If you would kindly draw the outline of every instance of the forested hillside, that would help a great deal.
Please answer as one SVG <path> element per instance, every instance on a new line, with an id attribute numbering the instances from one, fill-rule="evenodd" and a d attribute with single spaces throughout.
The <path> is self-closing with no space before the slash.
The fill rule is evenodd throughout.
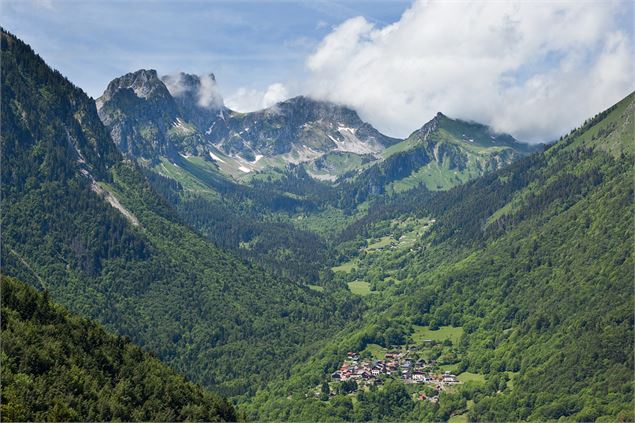
<path id="1" fill-rule="evenodd" d="M 284 375 L 288 367 L 329 333 L 331 327 L 359 317 L 360 301 L 343 293 L 320 293 L 283 278 L 278 278 L 217 248 L 181 223 L 175 212 L 152 188 L 135 164 L 123 161 L 97 115 L 94 102 L 58 73 L 51 70 L 30 48 L 8 33 L 2 32 L 2 56 L 2 273 L 17 277 L 35 287 L 48 290 L 51 297 L 74 312 L 95 319 L 112 330 L 131 339 L 191 379 L 231 397 L 252 392 L 276 375 Z"/>
<path id="2" fill-rule="evenodd" d="M 445 420 L 451 417 L 481 421 L 551 420 L 602 421 L 633 421 L 633 411 L 633 232 L 633 145 L 635 98 L 633 93 L 617 105 L 590 120 L 545 151 L 522 160 L 509 167 L 444 193 L 415 195 L 396 207 L 388 205 L 346 232 L 350 238 L 339 247 L 351 264 L 336 269 L 335 280 L 351 284 L 375 280 L 366 298 L 373 311 L 366 315 L 366 324 L 351 332 L 341 333 L 304 365 L 295 368 L 291 380 L 274 382 L 253 401 L 252 413 L 266 419 L 304 420 L 316 415 L 323 419 L 368 420 Z M 364 357 L 382 358 L 387 348 L 402 351 L 434 368 L 454 373 L 465 383 L 435 391 L 415 385 L 386 385 L 372 393 L 345 394 L 344 383 L 333 382 L 331 376 L 352 350 Z M 400 248 L 401 237 L 394 233 L 407 221 L 426 225 L 410 248 Z M 396 247 L 383 250 L 366 248 L 355 255 L 350 249 L 388 236 Z M 333 394 L 328 400 L 303 397 L 327 381 Z M 416 399 L 421 395 L 436 395 L 436 402 Z"/>
<path id="3" fill-rule="evenodd" d="M 1 347 L 2 369 L 2 404 L 0 410 L 3 421 L 236 421 L 238 417 L 232 405 L 222 398 L 188 382 L 168 368 L 156 358 L 133 344 L 129 339 L 108 334 L 96 324 L 70 313 L 50 299 L 47 292 L 43 294 L 13 278 L 2 277 L 1 284 L 2 300 Z"/>
<path id="4" fill-rule="evenodd" d="M 352 111 L 300 97 L 286 102 L 283 113 L 234 114 L 217 147 L 183 120 L 224 120 L 226 109 L 201 107 L 192 93 L 176 99 L 154 71 L 142 71 L 119 78 L 100 105 L 106 128 L 93 101 L 14 36 L 2 30 L 0 255 L 2 279 L 2 418 L 6 420 L 233 420 L 239 416 L 226 400 L 186 381 L 181 375 L 232 400 L 248 419 L 274 421 L 635 421 L 633 252 L 635 93 L 548 146 L 528 147 L 481 124 L 451 119 L 441 114 L 403 141 L 383 138 Z M 304 142 L 324 147 L 311 163 L 294 161 Z M 271 151 L 294 159 L 265 169 L 255 165 Z M 348 151 L 367 142 L 378 147 L 370 153 Z M 236 138 L 258 123 L 263 133 Z M 194 88 L 202 82 L 184 74 Z"/>

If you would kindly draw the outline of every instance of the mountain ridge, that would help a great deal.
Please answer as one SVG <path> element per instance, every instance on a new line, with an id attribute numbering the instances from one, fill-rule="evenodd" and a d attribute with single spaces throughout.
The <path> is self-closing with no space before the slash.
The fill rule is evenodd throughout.
<path id="1" fill-rule="evenodd" d="M 276 169 L 281 169 L 290 164 L 303 166 L 313 178 L 333 182 L 352 171 L 362 171 L 368 162 L 385 160 L 392 150 L 400 150 L 399 145 L 415 143 L 414 138 L 421 138 L 424 143 L 428 135 L 421 131 L 432 131 L 440 121 L 446 127 L 451 121 L 456 130 L 464 129 L 469 135 L 463 134 L 464 143 L 454 142 L 461 149 L 504 147 L 521 154 L 527 154 L 534 149 L 519 142 L 509 135 L 496 133 L 484 125 L 451 119 L 440 113 L 405 140 L 385 136 L 370 124 L 361 120 L 357 112 L 345 106 L 300 95 L 280 102 L 266 109 L 245 113 L 233 111 L 224 106 L 222 98 L 216 89 L 216 81 L 213 74 L 199 76 L 182 73 L 159 77 L 155 70 L 148 76 L 141 70 L 114 80 L 97 102 L 100 115 L 122 151 L 130 157 L 157 163 L 161 156 L 194 155 L 213 162 L 222 172 L 235 179 L 249 179 L 250 174 Z M 138 74 L 143 77 L 134 80 L 151 85 L 145 89 L 133 86 L 143 96 L 153 92 L 156 85 L 165 84 L 161 97 L 150 106 L 147 101 L 134 101 L 118 100 L 115 90 L 128 88 L 120 82 Z M 508 154 L 499 159 L 508 164 L 519 155 Z M 130 149 L 130 143 L 151 146 Z M 171 93 L 172 101 L 163 101 L 167 92 Z M 207 81 L 205 95 L 201 94 L 203 81 Z M 461 139 L 461 134 L 452 134 L 456 141 Z M 473 138 L 477 138 L 477 145 L 469 145 Z M 164 113 L 158 110 L 165 103 Z M 437 156 L 432 159 L 442 165 Z M 204 96 L 207 103 L 201 103 Z"/>

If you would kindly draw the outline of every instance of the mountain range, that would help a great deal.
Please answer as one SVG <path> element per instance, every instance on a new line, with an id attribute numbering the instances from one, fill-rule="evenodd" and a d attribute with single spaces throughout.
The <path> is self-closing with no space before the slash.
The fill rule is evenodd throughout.
<path id="1" fill-rule="evenodd" d="M 530 146 L 520 143 L 508 135 L 496 133 L 485 126 L 447 119 L 436 118 L 404 140 L 389 137 L 380 133 L 367 122 L 363 122 L 355 111 L 343 106 L 302 96 L 292 98 L 260 111 L 241 113 L 226 108 L 216 86 L 214 74 L 199 76 L 182 73 L 159 77 L 156 70 L 142 70 L 114 79 L 96 102 L 100 117 L 109 130 L 114 141 L 125 154 L 132 158 L 156 163 L 160 158 L 177 155 L 202 157 L 212 161 L 225 175 L 239 179 L 249 173 L 283 167 L 289 164 L 302 164 L 310 175 L 320 180 L 335 181 L 346 172 L 360 171 L 370 163 L 380 162 L 393 153 L 412 149 L 427 142 L 427 134 L 446 129 L 442 137 L 453 143 L 453 148 L 444 153 L 452 156 L 446 165 L 461 174 L 469 157 L 477 158 L 480 169 L 475 174 L 493 170 L 533 150 Z M 442 167 L 444 158 L 437 155 L 431 155 L 431 160 Z"/>
<path id="2" fill-rule="evenodd" d="M 304 97 L 291 98 L 259 112 L 241 113 L 225 108 L 213 75 L 159 75 L 154 70 L 140 70 L 113 80 L 96 101 L 44 62 L 30 47 L 3 29 L 1 36 L 1 231 L 2 295 L 2 418 L 6 420 L 70 420 L 449 421 L 632 421 L 635 417 L 633 362 L 633 181 L 635 92 L 547 146 L 528 145 L 481 124 L 452 118 L 440 113 L 404 140 L 384 136 L 347 107 Z"/>

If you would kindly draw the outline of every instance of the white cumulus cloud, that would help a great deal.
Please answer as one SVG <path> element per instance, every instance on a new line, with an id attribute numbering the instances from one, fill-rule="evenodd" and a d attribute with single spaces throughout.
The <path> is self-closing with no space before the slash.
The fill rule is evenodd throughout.
<path id="1" fill-rule="evenodd" d="M 383 131 L 395 136 L 406 136 L 441 111 L 453 117 L 479 121 L 528 141 L 547 141 L 555 138 L 628 94 L 634 87 L 633 68 L 634 64 L 633 33 L 627 28 L 633 17 L 633 4 L 622 1 L 562 1 L 540 2 L 512 1 L 420 1 L 414 3 L 395 24 L 379 27 L 360 16 L 347 20 L 325 37 L 306 63 L 310 74 L 306 89 L 311 96 L 348 105 L 359 111 L 361 116 Z"/>
<path id="2" fill-rule="evenodd" d="M 200 107 L 217 109 L 223 107 L 223 100 L 217 86 L 216 79 L 211 75 L 199 75 L 200 82 L 200 86 L 197 93 L 198 101 L 197 103 Z"/>
<path id="3" fill-rule="evenodd" d="M 270 107 L 279 102 L 289 98 L 289 89 L 283 84 L 278 82 L 270 85 L 264 90 L 242 87 L 227 98 L 226 103 L 229 108 L 241 112 L 249 112 Z"/>
<path id="4" fill-rule="evenodd" d="M 217 83 L 213 74 L 190 75 L 186 76 L 190 78 L 194 77 L 198 79 L 198 84 L 192 85 L 185 82 L 186 74 L 182 73 L 175 73 L 177 74 L 166 75 L 161 78 L 171 95 L 178 97 L 195 90 L 194 94 L 196 98 L 197 105 L 204 108 L 215 109 L 219 109 L 224 106 L 223 99 L 218 87 Z"/>

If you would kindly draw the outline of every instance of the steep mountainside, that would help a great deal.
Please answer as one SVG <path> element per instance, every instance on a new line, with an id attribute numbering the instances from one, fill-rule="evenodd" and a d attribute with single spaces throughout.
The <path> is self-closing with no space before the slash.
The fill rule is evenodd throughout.
<path id="1" fill-rule="evenodd" d="M 516 160 L 539 149 L 538 145 L 531 146 L 519 142 L 509 135 L 496 133 L 490 128 L 481 124 L 452 119 L 438 112 L 434 118 L 403 141 L 393 145 L 383 151 L 381 160 L 363 165 L 344 174 L 339 181 L 341 204 L 345 207 L 352 207 L 372 197 L 405 192 L 421 186 L 430 191 L 446 190 L 478 177 L 509 165 Z"/>
<path id="2" fill-rule="evenodd" d="M 239 156 L 251 162 L 255 161 L 257 156 L 270 158 L 278 156 L 286 162 L 299 163 L 313 160 L 327 152 L 336 151 L 376 155 L 399 140 L 384 136 L 367 123 L 363 122 L 353 110 L 327 102 L 317 101 L 306 97 L 300 96 L 279 103 L 265 110 L 245 114 L 233 112 L 227 120 L 213 124 L 206 133 L 207 139 L 227 155 Z"/>
<path id="3" fill-rule="evenodd" d="M 2 303 L 1 342 L 2 368 L 2 403 L 0 410 L 4 421 L 237 421 L 237 415 L 232 406 L 220 397 L 210 393 L 178 376 L 153 356 L 131 343 L 129 339 L 110 335 L 96 324 L 72 314 L 32 288 L 12 278 L 1 277 Z"/>
<path id="4" fill-rule="evenodd" d="M 163 199 L 155 193 L 137 166 L 123 160 L 99 119 L 95 106 L 91 99 L 56 72 L 52 71 L 30 48 L 11 35 L 2 32 L 2 158 L 2 274 L 17 277 L 35 287 L 48 290 L 52 298 L 77 313 L 93 318 L 122 335 L 127 336 L 193 380 L 232 396 L 253 392 L 277 374 L 283 374 L 289 366 L 329 332 L 332 325 L 339 325 L 358 316 L 359 302 L 342 293 L 321 293 L 282 278 L 275 278 L 258 267 L 245 263 L 210 243 L 184 225 Z"/>
<path id="5" fill-rule="evenodd" d="M 223 100 L 218 91 L 216 85 L 216 80 L 214 74 L 201 75 L 200 76 L 181 72 L 174 75 L 169 75 L 161 77 L 162 82 L 165 84 L 177 105 L 180 114 L 183 120 L 192 124 L 201 132 L 219 118 L 223 118 L 228 111 L 223 104 Z"/>
<path id="6" fill-rule="evenodd" d="M 155 70 L 141 70 L 134 73 L 130 73 L 112 81 L 102 96 L 96 100 L 100 118 L 109 129 L 113 139 L 121 151 L 128 156 L 141 159 L 150 160 L 162 155 L 174 154 L 175 146 L 170 141 L 170 132 L 178 122 L 179 115 L 176 103 L 163 83 L 159 79 Z"/>
<path id="7" fill-rule="evenodd" d="M 367 296 L 371 308 L 362 327 L 339 333 L 305 364 L 296 367 L 290 379 L 278 380 L 253 401 L 251 413 L 265 419 L 304 420 L 308 415 L 316 419 L 375 420 L 446 420 L 452 417 L 477 421 L 545 421 L 562 419 L 574 421 L 634 421 L 633 341 L 634 267 L 632 217 L 635 211 L 633 193 L 633 148 L 635 93 L 616 105 L 591 119 L 548 149 L 447 192 L 413 191 L 373 211 L 347 232 L 347 240 L 339 246 L 344 262 L 335 268 L 334 284 L 346 284 Z M 387 387 L 371 394 L 359 391 L 352 402 L 343 382 L 332 381 L 331 374 L 346 360 L 348 351 L 358 351 L 361 357 L 382 358 L 391 350 L 405 352 L 412 362 L 423 360 L 428 372 L 455 373 L 459 382 L 453 389 L 415 384 Z M 323 401 L 312 395 L 326 381 L 334 395 Z M 358 289 L 361 284 L 369 285 L 366 292 Z"/>
<path id="8" fill-rule="evenodd" d="M 203 129 L 217 120 L 222 120 L 228 111 L 223 105 L 222 99 L 216 90 L 215 78 L 213 74 L 200 76 L 181 73 L 160 78 L 155 70 L 146 70 L 142 69 L 111 81 L 104 93 L 96 102 L 100 118 L 109 129 L 112 138 L 121 151 L 130 158 L 157 163 L 160 157 L 173 157 L 179 154 L 195 154 L 207 156 L 202 135 Z"/>
<path id="9" fill-rule="evenodd" d="M 266 110 L 245 114 L 231 111 L 224 106 L 222 98 L 217 90 L 214 75 L 197 76 L 183 73 L 159 77 L 155 70 L 140 70 L 113 80 L 97 102 L 100 117 L 111 132 L 112 138 L 121 150 L 130 157 L 156 163 L 159 157 L 179 154 L 200 156 L 213 161 L 228 174 L 236 176 L 267 167 L 280 167 L 287 163 L 298 163 L 312 160 L 332 151 L 377 155 L 386 147 L 399 141 L 382 135 L 350 109 L 329 103 L 298 97 L 282 102 Z"/>
<path id="10" fill-rule="evenodd" d="M 286 100 L 264 110 L 248 113 L 233 112 L 224 106 L 213 75 L 200 76 L 184 74 L 158 77 L 156 71 L 141 70 L 113 80 L 97 103 L 100 116 L 120 149 L 129 157 L 152 162 L 155 166 L 161 157 L 176 157 L 177 153 L 185 157 L 197 156 L 214 163 L 221 173 L 238 180 L 248 181 L 253 174 L 278 169 L 284 170 L 289 164 L 302 165 L 309 175 L 319 180 L 334 182 L 339 178 L 350 179 L 370 168 L 369 175 L 388 173 L 387 191 L 403 191 L 424 183 L 431 189 L 446 189 L 508 164 L 533 149 L 508 135 L 495 133 L 487 126 L 450 119 L 439 113 L 433 120 L 404 140 L 387 137 L 359 118 L 356 112 L 346 107 L 301 96 Z"/>

